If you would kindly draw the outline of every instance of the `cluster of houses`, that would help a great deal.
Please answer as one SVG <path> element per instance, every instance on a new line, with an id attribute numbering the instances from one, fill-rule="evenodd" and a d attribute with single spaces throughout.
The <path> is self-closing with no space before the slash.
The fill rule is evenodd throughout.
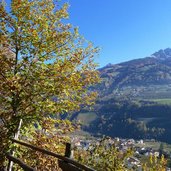
<path id="1" fill-rule="evenodd" d="M 115 139 L 110 138 L 106 138 L 105 143 L 106 141 L 106 145 L 116 144 L 115 145 L 116 148 L 124 153 L 125 152 L 129 149 L 131 148 L 134 149 L 135 152 L 133 156 L 132 157 L 128 157 L 125 161 L 125 165 L 126 164 L 128 168 L 133 168 L 131 169 L 137 168 L 134 170 L 141 171 L 142 171 L 141 157 L 144 156 L 148 157 L 148 156 L 152 155 L 153 156 L 158 157 L 161 155 L 159 150 L 154 150 L 153 148 L 144 146 L 145 144 L 143 140 L 139 140 L 137 141 L 133 139 L 127 139 L 113 138 Z M 76 137 L 72 137 L 72 142 L 73 146 L 79 149 L 86 150 L 90 149 L 93 145 L 100 145 L 101 139 L 102 138 L 92 139 L 81 139 L 80 137 L 74 136 Z M 171 169 L 170 168 L 166 168 L 166 171 L 171 171 Z M 171 156 L 167 155 L 166 157 L 169 158 L 167 157 L 171 158 Z"/>

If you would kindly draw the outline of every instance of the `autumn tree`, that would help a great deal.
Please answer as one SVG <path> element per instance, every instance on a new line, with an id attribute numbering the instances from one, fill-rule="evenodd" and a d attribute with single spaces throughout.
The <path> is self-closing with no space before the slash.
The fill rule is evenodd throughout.
<path id="1" fill-rule="evenodd" d="M 50 115 L 58 116 L 62 113 L 78 110 L 81 105 L 90 105 L 94 99 L 96 94 L 87 90 L 90 86 L 94 84 L 99 80 L 98 73 L 95 69 L 94 56 L 98 51 L 98 49 L 93 47 L 91 43 L 87 42 L 78 34 L 78 30 L 66 22 L 69 15 L 67 11 L 68 7 L 68 4 L 59 5 L 59 1 L 49 0 L 12 0 L 8 7 L 2 0 L 0 3 L 0 74 L 0 143 L 0 167 L 4 165 L 5 159 L 4 155 L 10 148 L 10 138 L 14 138 L 22 120 L 22 130 L 37 122 L 46 124 L 45 119 L 49 119 Z"/>
<path id="2" fill-rule="evenodd" d="M 166 169 L 167 160 L 163 157 L 165 156 L 163 154 L 160 158 L 156 158 L 158 157 L 154 155 L 150 155 L 148 161 L 149 162 L 143 163 L 142 167 L 143 171 L 149 171 L 147 170 L 152 171 L 165 171 Z"/>

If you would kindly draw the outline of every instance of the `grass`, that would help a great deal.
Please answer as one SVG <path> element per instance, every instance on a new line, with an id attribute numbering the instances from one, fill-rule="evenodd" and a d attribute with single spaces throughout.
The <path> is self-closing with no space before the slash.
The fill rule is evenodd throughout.
<path id="1" fill-rule="evenodd" d="M 150 101 L 158 102 L 156 103 L 162 104 L 171 105 L 171 99 L 170 98 L 166 98 L 164 99 L 153 99 Z"/>
<path id="2" fill-rule="evenodd" d="M 85 113 L 79 113 L 77 117 L 77 121 L 78 119 L 83 125 L 88 126 L 89 126 L 89 124 L 97 118 L 97 115 L 93 112 L 89 112 Z"/>

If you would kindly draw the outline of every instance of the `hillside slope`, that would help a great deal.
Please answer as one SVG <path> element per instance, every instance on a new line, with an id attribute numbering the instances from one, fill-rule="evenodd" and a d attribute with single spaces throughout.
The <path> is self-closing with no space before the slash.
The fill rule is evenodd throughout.
<path id="1" fill-rule="evenodd" d="M 107 97 L 105 96 L 114 97 L 112 96 L 123 97 L 128 96 L 133 97 L 152 98 L 156 98 L 157 96 L 162 97 L 160 96 L 167 98 L 171 97 L 171 49 L 167 48 L 169 49 L 161 50 L 153 54 L 149 57 L 138 59 L 133 60 L 126 62 L 114 65 L 110 64 L 100 69 L 99 69 L 102 79 L 102 83 L 98 85 L 95 89 L 99 91 L 101 97 Z M 152 93 L 154 96 L 150 97 Z"/>
<path id="2" fill-rule="evenodd" d="M 102 82 L 92 89 L 99 92 L 99 97 L 94 108 L 94 110 L 90 111 L 87 110 L 88 118 L 91 111 L 95 117 L 87 124 L 83 128 L 88 131 L 95 134 L 95 135 L 100 134 L 109 135 L 115 137 L 115 136 L 131 138 L 153 138 L 171 143 L 171 96 L 171 49 L 167 48 L 169 49 L 161 50 L 153 54 L 149 57 L 133 60 L 118 64 L 114 65 L 110 64 L 98 70 L 101 74 Z M 86 112 L 84 109 L 84 118 L 86 121 Z"/>

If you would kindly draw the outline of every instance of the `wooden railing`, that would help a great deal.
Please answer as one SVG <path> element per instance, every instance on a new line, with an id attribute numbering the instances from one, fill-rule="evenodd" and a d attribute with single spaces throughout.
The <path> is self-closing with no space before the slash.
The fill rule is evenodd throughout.
<path id="1" fill-rule="evenodd" d="M 60 155 L 44 149 L 40 148 L 24 142 L 13 139 L 12 138 L 13 143 L 16 143 L 32 149 L 32 150 L 41 152 L 41 153 L 52 156 L 56 158 L 58 158 L 59 166 L 63 171 L 83 171 L 81 170 L 88 171 L 95 171 L 95 170 L 85 165 L 83 165 L 75 161 L 70 158 L 69 159 L 71 152 L 71 146 L 68 142 L 66 145 L 65 156 Z M 36 169 L 31 167 L 26 164 L 21 160 L 10 155 L 11 154 L 6 154 L 6 158 L 7 157 L 9 161 L 14 161 L 12 162 L 16 163 L 22 168 L 26 171 L 36 171 Z"/>
<path id="2" fill-rule="evenodd" d="M 27 165 L 21 160 L 17 158 L 16 158 L 13 156 L 9 154 L 6 154 L 6 158 L 7 157 L 9 161 L 13 161 L 13 162 L 18 164 L 22 169 L 23 167 L 23 170 L 28 171 L 35 171 L 37 170 Z"/>

